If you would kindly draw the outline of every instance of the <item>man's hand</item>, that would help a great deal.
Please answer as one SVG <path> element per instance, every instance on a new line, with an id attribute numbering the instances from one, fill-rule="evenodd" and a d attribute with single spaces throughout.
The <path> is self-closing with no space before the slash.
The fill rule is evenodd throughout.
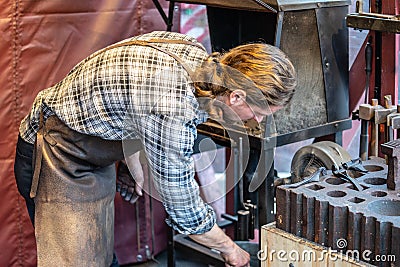
<path id="1" fill-rule="evenodd" d="M 226 263 L 225 264 L 226 267 L 233 266 L 249 266 L 250 257 L 249 253 L 240 248 L 237 244 L 234 243 L 234 245 L 230 252 L 224 252 L 226 253 L 221 252 L 221 256 L 222 256 Z"/>
<path id="2" fill-rule="evenodd" d="M 144 177 L 142 167 L 139 158 L 140 152 L 136 152 L 136 153 L 127 158 L 118 165 L 117 178 L 117 190 L 120 194 L 124 200 L 130 202 L 131 204 L 135 203 L 138 198 L 143 195 L 142 189 L 144 182 Z"/>
<path id="3" fill-rule="evenodd" d="M 219 251 L 222 257 L 225 261 L 227 266 L 238 266 L 240 267 L 245 266 L 249 266 L 250 258 L 249 253 L 240 248 L 237 244 L 232 241 L 216 224 L 210 231 L 203 234 L 195 235 L 189 235 L 189 237 L 195 241 L 208 247 Z"/>

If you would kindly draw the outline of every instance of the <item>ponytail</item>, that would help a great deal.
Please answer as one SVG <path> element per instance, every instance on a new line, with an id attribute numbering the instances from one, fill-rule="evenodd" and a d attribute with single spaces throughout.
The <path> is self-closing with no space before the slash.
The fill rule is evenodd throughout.
<path id="1" fill-rule="evenodd" d="M 217 96 L 227 94 L 236 89 L 246 90 L 248 102 L 257 105 L 261 102 L 266 101 L 268 105 L 275 106 L 284 106 L 290 101 L 294 93 L 296 85 L 296 72 L 291 62 L 285 54 L 277 47 L 261 43 L 237 46 L 224 54 L 212 53 L 196 71 L 194 83 L 196 97 L 203 97 L 213 99 Z"/>

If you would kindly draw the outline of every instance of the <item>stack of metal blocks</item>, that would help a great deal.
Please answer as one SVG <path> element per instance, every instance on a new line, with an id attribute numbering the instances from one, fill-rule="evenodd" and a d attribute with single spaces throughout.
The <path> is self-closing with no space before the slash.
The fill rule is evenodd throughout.
<path id="1" fill-rule="evenodd" d="M 333 175 L 330 171 L 317 182 L 309 183 L 293 189 L 289 185 L 279 186 L 276 193 L 276 224 L 278 228 L 335 250 L 344 252 L 349 250 L 359 252 L 358 256 L 367 251 L 372 264 L 376 264 L 373 260 L 376 255 L 396 257 L 396 264 L 400 264 L 400 242 L 396 239 L 400 237 L 400 190 L 387 190 L 387 176 L 388 168 L 383 159 L 377 158 L 372 160 L 362 161 L 363 166 L 370 172 L 364 174 L 353 172 L 348 174 L 358 180 L 364 190 L 358 191 L 352 184 Z M 391 266 L 389 262 L 385 262 L 386 266 Z"/>

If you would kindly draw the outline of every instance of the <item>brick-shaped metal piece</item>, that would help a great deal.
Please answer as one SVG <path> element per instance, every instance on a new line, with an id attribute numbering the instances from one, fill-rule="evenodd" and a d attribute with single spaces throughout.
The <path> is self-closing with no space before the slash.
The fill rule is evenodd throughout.
<path id="1" fill-rule="evenodd" d="M 400 166 L 399 158 L 400 154 L 400 139 L 397 139 L 392 141 L 385 143 L 381 145 L 381 150 L 383 154 L 387 155 L 388 165 L 387 186 L 389 190 L 395 190 L 400 188 L 400 176 L 399 178 L 400 172 L 399 170 Z"/>
<path id="2" fill-rule="evenodd" d="M 378 109 L 383 109 L 383 107 L 379 105 L 375 106 L 368 104 L 361 104 L 359 107 L 359 118 L 363 120 L 368 120 L 368 121 L 373 119 L 375 114 L 375 110 Z"/>
<path id="3" fill-rule="evenodd" d="M 375 124 L 387 123 L 387 117 L 388 115 L 393 113 L 397 111 L 397 107 L 396 106 L 392 106 L 389 108 L 383 108 L 375 109 L 374 112 L 375 113 L 374 116 Z"/>
<path id="4" fill-rule="evenodd" d="M 276 190 L 276 202 L 281 204 L 279 206 L 279 209 L 276 210 L 276 224 L 278 228 L 283 230 L 287 232 L 291 232 L 290 229 L 290 191 L 286 190 L 282 187 L 278 187 Z"/>

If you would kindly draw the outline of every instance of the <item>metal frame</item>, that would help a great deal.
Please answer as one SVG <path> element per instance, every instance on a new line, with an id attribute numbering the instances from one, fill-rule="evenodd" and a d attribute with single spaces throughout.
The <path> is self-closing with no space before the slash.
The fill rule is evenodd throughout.
<path id="1" fill-rule="evenodd" d="M 350 13 L 346 18 L 347 26 L 361 30 L 370 30 L 363 45 L 350 72 L 352 79 L 350 79 L 350 95 L 352 100 L 351 107 L 353 109 L 357 108 L 357 103 L 363 92 L 364 88 L 362 83 L 352 81 L 365 77 L 365 57 L 364 53 L 367 41 L 371 44 L 373 49 L 372 66 L 372 71 L 369 81 L 369 92 L 368 99 L 378 99 L 378 104 L 384 106 L 384 95 L 391 95 L 393 100 L 393 104 L 398 104 L 398 92 L 399 88 L 398 79 L 398 69 L 400 38 L 399 32 L 400 30 L 400 21 L 398 20 L 400 4 L 400 1 L 391 1 L 371 0 L 369 12 L 365 12 L 361 7 L 354 13 Z M 378 143 L 384 143 L 384 135 L 380 134 Z M 383 157 L 383 153 L 379 153 L 379 156 Z"/>
<path id="2" fill-rule="evenodd" d="M 167 27 L 167 31 L 171 31 L 173 24 L 173 16 L 174 6 L 175 2 L 170 0 L 169 7 L 168 17 L 165 13 L 161 5 L 158 0 L 152 0 L 154 4 L 161 16 Z"/>
<path id="3" fill-rule="evenodd" d="M 257 137 L 248 135 L 251 149 L 257 149 L 260 153 L 260 169 L 264 168 L 267 172 L 261 175 L 265 177 L 264 181 L 257 191 L 258 205 L 258 222 L 259 226 L 274 221 L 274 190 L 273 186 L 274 178 L 274 168 L 265 168 L 271 161 L 268 157 L 272 148 L 295 142 L 311 138 L 329 135 L 333 135 L 336 142 L 342 144 L 342 131 L 351 128 L 352 123 L 347 109 L 338 112 L 336 107 L 341 103 L 348 101 L 346 87 L 349 78 L 345 76 L 348 68 L 340 68 L 336 63 L 338 58 L 347 56 L 348 51 L 346 47 L 340 50 L 332 51 L 332 36 L 336 37 L 339 41 L 346 36 L 346 31 L 335 32 L 334 25 L 326 25 L 326 19 L 337 20 L 344 15 L 345 9 L 339 7 L 350 2 L 346 0 L 333 2 L 327 5 L 335 9 L 335 12 L 329 12 L 328 9 L 321 9 L 320 3 L 309 3 L 301 8 L 297 5 L 287 5 L 278 8 L 276 30 L 274 44 L 279 47 L 281 43 L 281 34 L 286 11 L 296 10 L 308 8 L 316 8 L 315 13 L 319 35 L 322 64 L 322 69 L 324 78 L 325 94 L 327 100 L 334 99 L 338 102 L 328 103 L 332 106 L 327 107 L 327 114 L 328 122 L 322 125 L 318 125 L 278 135 L 275 142 L 270 142 L 271 137 Z M 198 126 L 198 133 L 210 137 L 219 145 L 234 147 L 243 133 L 238 133 L 234 131 L 234 136 L 227 135 L 226 131 L 227 130 L 212 124 L 205 123 Z M 174 248 L 188 249 L 192 252 L 200 253 L 198 249 L 194 243 L 184 239 L 179 235 L 174 236 L 172 229 L 169 235 L 168 262 L 170 267 L 175 266 Z M 203 1 L 191 1 L 184 0 L 180 1 L 170 1 L 169 17 L 162 16 L 167 25 L 167 30 L 171 30 L 173 11 L 175 2 L 196 3 L 204 4 Z M 201 251 L 202 256 L 206 261 L 213 260 L 215 255 Z M 233 170 L 234 179 L 239 179 L 237 170 Z M 338 80 L 341 90 L 336 90 L 337 83 L 334 82 Z M 237 155 L 233 150 L 235 162 L 238 162 Z M 339 92 L 340 97 L 335 98 Z M 333 72 L 338 75 L 332 75 Z M 232 134 L 232 130 L 228 131 Z M 235 207 L 239 206 L 235 203 Z"/>

